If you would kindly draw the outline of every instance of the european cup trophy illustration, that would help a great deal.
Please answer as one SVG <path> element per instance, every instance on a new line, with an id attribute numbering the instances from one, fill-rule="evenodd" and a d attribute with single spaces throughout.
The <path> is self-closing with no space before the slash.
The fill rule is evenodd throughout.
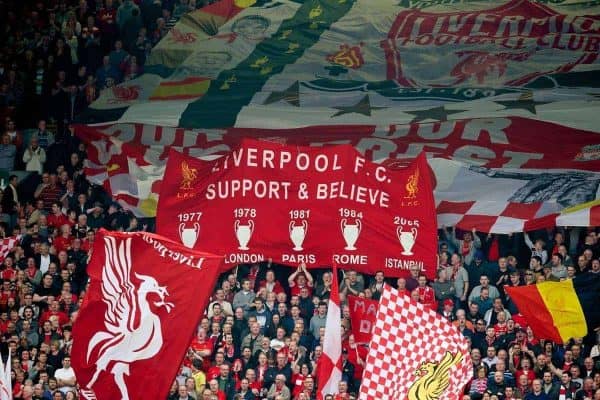
<path id="1" fill-rule="evenodd" d="M 185 223 L 181 223 L 179 226 L 179 231 L 180 239 L 184 246 L 189 248 L 193 248 L 196 242 L 200 232 L 200 225 L 196 221 L 191 228 L 186 227 Z"/>
<path id="2" fill-rule="evenodd" d="M 246 225 L 242 225 L 239 220 L 236 220 L 234 224 L 234 229 L 239 245 L 238 250 L 249 250 L 248 246 L 247 246 L 250 240 L 254 230 L 254 222 L 249 219 Z"/>
<path id="3" fill-rule="evenodd" d="M 411 231 L 407 231 L 403 232 L 402 226 L 398 226 L 397 231 L 397 235 L 401 245 L 403 249 L 402 255 L 413 255 L 412 249 L 415 243 L 417 236 L 418 231 L 416 227 L 412 227 Z"/>
<path id="4" fill-rule="evenodd" d="M 290 223 L 289 228 L 290 238 L 294 246 L 293 250 L 298 251 L 302 251 L 303 249 L 302 245 L 305 238 L 307 232 L 308 224 L 306 220 L 302 220 L 302 225 L 296 226 L 293 220 Z"/>
<path id="5" fill-rule="evenodd" d="M 355 224 L 348 224 L 346 218 L 341 220 L 341 231 L 346 244 L 345 250 L 356 250 L 355 244 L 360 234 L 361 230 L 361 219 L 355 219 Z"/>

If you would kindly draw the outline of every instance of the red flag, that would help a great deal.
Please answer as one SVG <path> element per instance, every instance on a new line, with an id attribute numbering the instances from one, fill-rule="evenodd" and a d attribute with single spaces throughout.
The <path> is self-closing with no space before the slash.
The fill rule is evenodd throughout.
<path id="1" fill-rule="evenodd" d="M 222 257 L 190 250 L 179 244 L 157 235 L 143 232 L 128 234 L 101 230 L 96 240 L 92 259 L 88 267 L 91 283 L 74 328 L 73 336 L 72 363 L 84 399 L 110 400 L 115 399 L 161 399 L 166 397 L 205 307 L 222 263 Z"/>
<path id="2" fill-rule="evenodd" d="M 337 265 L 334 264 L 332 286 L 328 307 L 323 348 L 323 352 L 318 361 L 317 370 L 317 377 L 318 383 L 317 398 L 321 400 L 328 394 L 332 394 L 338 392 L 338 385 L 342 378 L 341 333 L 341 313 L 337 273 Z"/>
<path id="3" fill-rule="evenodd" d="M 378 301 L 369 299 L 362 298 L 350 295 L 347 298 L 350 311 L 350 317 L 352 328 L 352 332 L 356 343 L 365 344 L 370 343 L 372 334 L 372 328 L 375 324 L 378 307 Z"/>
<path id="4" fill-rule="evenodd" d="M 459 331 L 443 317 L 428 307 L 399 294 L 398 290 L 386 285 L 380 301 L 375 325 L 361 385 L 360 400 L 394 400 L 398 399 L 419 400 L 431 398 L 454 400 L 462 399 L 462 390 L 472 377 L 472 365 L 469 353 L 469 344 Z"/>
<path id="5" fill-rule="evenodd" d="M 245 139 L 231 154 L 209 162 L 171 151 L 162 185 L 157 217 L 158 232 L 191 248 L 210 248 L 216 253 L 225 255 L 225 264 L 232 266 L 242 263 L 257 263 L 271 258 L 276 262 L 291 265 L 305 263 L 308 268 L 315 268 L 335 262 L 339 266 L 374 275 L 381 268 L 388 277 L 408 276 L 410 268 L 417 267 L 430 279 L 436 278 L 437 228 L 430 170 L 424 152 L 402 170 L 393 170 L 367 160 L 351 146 L 304 147 Z"/>

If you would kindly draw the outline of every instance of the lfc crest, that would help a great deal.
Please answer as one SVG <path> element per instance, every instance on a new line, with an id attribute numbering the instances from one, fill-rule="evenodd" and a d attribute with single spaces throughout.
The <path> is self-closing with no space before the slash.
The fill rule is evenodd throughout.
<path id="1" fill-rule="evenodd" d="M 358 69 L 364 65 L 364 59 L 361 50 L 360 46 L 350 46 L 346 44 L 339 45 L 339 51 L 336 52 L 327 56 L 327 60 L 335 64 L 343 66 L 347 68 Z"/>
<path id="2" fill-rule="evenodd" d="M 109 103 L 113 104 L 132 101 L 137 100 L 140 96 L 140 91 L 142 90 L 141 86 L 137 85 L 124 86 L 118 85 L 120 86 L 114 86 L 110 89 L 112 89 L 113 98 L 109 100 Z"/>
<path id="3" fill-rule="evenodd" d="M 409 176 L 409 177 L 405 186 L 407 195 L 406 193 L 405 199 L 415 199 L 417 196 L 419 188 L 418 189 L 419 175 L 419 169 L 417 168 L 413 174 Z"/>
<path id="4" fill-rule="evenodd" d="M 407 398 L 410 400 L 439 400 L 448 387 L 450 382 L 450 369 L 454 366 L 458 365 L 462 360 L 463 355 L 458 351 L 455 355 L 447 351 L 441 361 L 437 362 L 423 362 L 419 368 L 415 372 L 415 376 L 419 378 L 410 387 Z"/>
<path id="5" fill-rule="evenodd" d="M 196 34 L 192 32 L 187 32 L 185 33 L 175 28 L 171 28 L 171 34 L 170 40 L 171 40 L 176 43 L 189 44 L 196 42 L 197 38 Z"/>
<path id="6" fill-rule="evenodd" d="M 183 161 L 181 164 L 181 168 L 182 180 L 180 186 L 180 190 L 192 190 L 192 184 L 197 178 L 197 168 L 191 168 L 187 162 Z"/>

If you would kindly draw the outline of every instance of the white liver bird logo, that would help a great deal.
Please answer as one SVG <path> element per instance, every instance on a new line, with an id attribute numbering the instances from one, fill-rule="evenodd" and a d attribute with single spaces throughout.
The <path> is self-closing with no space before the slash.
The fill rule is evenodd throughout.
<path id="1" fill-rule="evenodd" d="M 160 286 L 153 277 L 134 273 L 136 279 L 140 281 L 138 288 L 131 282 L 131 238 L 119 241 L 111 237 L 105 237 L 105 264 L 102 275 L 102 290 L 103 300 L 107 307 L 104 317 L 105 331 L 97 332 L 89 342 L 87 353 L 88 363 L 92 353 L 97 350 L 97 357 L 95 363 L 96 370 L 90 382 L 86 385 L 88 389 L 92 389 L 102 371 L 110 372 L 114 377 L 114 382 L 119 389 L 123 400 L 129 400 L 128 391 L 124 376 L 129 374 L 129 365 L 135 362 L 152 358 L 159 352 L 163 344 L 161 320 L 151 309 L 147 296 L 153 293 L 160 297 L 160 301 L 152 303 L 157 307 L 165 307 L 168 313 L 175 305 L 164 301 L 168 293 L 166 287 Z"/>

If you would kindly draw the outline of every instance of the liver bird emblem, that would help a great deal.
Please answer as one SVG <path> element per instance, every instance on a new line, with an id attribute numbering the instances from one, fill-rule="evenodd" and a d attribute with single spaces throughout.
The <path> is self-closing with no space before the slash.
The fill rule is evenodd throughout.
<path id="1" fill-rule="evenodd" d="M 419 171 L 420 170 L 416 169 L 413 175 L 410 176 L 405 187 L 407 192 L 406 198 L 412 199 L 416 198 L 418 191 L 419 173 Z"/>
<path id="2" fill-rule="evenodd" d="M 454 354 L 447 352 L 439 363 L 431 362 L 423 362 L 419 368 L 414 373 L 418 378 L 410 387 L 407 398 L 409 400 L 438 400 L 449 385 L 450 369 L 461 362 L 463 357 L 462 353 L 458 352 Z"/>
<path id="3" fill-rule="evenodd" d="M 161 299 L 152 303 L 157 308 L 165 307 L 168 313 L 175 305 L 164 300 L 169 294 L 166 287 L 160 286 L 154 278 L 150 276 L 133 273 L 139 284 L 132 282 L 131 238 L 119 241 L 111 237 L 104 237 L 106 259 L 102 274 L 102 291 L 103 301 L 107 306 L 104 317 L 105 331 L 98 331 L 89 342 L 86 359 L 89 364 L 92 354 L 96 370 L 92 378 L 86 385 L 87 389 L 91 389 L 103 371 L 113 374 L 115 384 L 121 392 L 121 399 L 130 400 L 125 378 L 130 372 L 129 366 L 135 362 L 152 358 L 158 354 L 163 344 L 161 320 L 153 311 L 147 297 L 153 293 Z"/>
<path id="4" fill-rule="evenodd" d="M 197 177 L 197 168 L 191 168 L 187 162 L 188 161 L 183 161 L 181 164 L 182 181 L 180 187 L 183 190 L 192 190 L 192 184 Z"/>

